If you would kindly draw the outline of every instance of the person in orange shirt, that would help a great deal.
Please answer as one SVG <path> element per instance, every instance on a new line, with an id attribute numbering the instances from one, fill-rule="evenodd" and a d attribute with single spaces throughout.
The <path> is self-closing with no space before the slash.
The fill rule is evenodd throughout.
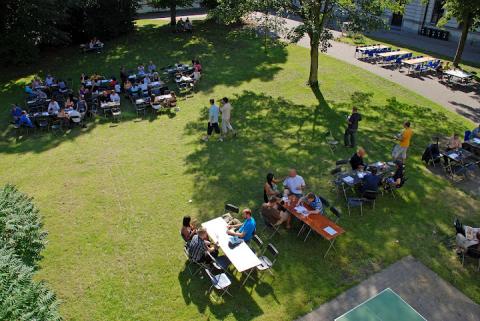
<path id="1" fill-rule="evenodd" d="M 399 143 L 395 145 L 393 150 L 392 152 L 392 156 L 394 160 L 401 160 L 404 162 L 407 156 L 407 151 L 410 145 L 411 138 L 413 134 L 413 130 L 410 127 L 410 123 L 411 122 L 407 121 L 403 124 L 404 128 L 404 129 L 401 134 L 396 137 L 397 140 L 399 140 Z"/>

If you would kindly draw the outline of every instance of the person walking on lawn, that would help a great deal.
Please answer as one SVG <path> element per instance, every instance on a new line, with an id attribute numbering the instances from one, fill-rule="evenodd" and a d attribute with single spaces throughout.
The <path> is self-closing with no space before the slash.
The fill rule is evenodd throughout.
<path id="1" fill-rule="evenodd" d="M 345 147 L 351 147 L 351 148 L 355 147 L 356 143 L 356 138 L 355 136 L 358 129 L 358 123 L 362 120 L 362 116 L 361 115 L 358 111 L 357 107 L 353 107 L 352 109 L 352 113 L 347 119 L 347 127 L 345 131 L 344 137 L 344 141 Z"/>

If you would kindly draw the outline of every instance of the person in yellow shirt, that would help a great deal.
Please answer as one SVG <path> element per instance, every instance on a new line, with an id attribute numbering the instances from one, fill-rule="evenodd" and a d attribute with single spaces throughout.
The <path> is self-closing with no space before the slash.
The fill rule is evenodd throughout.
<path id="1" fill-rule="evenodd" d="M 411 138 L 413 134 L 413 130 L 410 127 L 410 123 L 411 122 L 407 121 L 403 124 L 404 129 L 401 134 L 396 137 L 397 140 L 399 140 L 399 143 L 395 145 L 393 150 L 392 152 L 392 156 L 394 160 L 401 160 L 404 162 L 407 156 L 407 151 L 410 145 Z"/>

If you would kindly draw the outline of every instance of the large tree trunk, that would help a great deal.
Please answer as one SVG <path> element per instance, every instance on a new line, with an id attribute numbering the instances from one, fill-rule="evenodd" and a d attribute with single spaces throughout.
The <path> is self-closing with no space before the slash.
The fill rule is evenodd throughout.
<path id="1" fill-rule="evenodd" d="M 453 61 L 453 65 L 457 68 L 461 60 L 464 48 L 469 30 L 471 22 L 471 15 L 470 13 L 466 13 L 466 15 L 463 21 L 462 32 L 458 45 L 456 53 Z"/>
<path id="2" fill-rule="evenodd" d="M 319 40 L 313 35 L 309 35 L 310 37 L 310 71 L 308 83 L 311 87 L 318 87 L 318 70 L 319 48 Z"/>
<path id="3" fill-rule="evenodd" d="M 177 26 L 176 25 L 176 6 L 175 4 L 171 4 L 170 9 L 170 19 L 171 17 L 170 25 L 173 27 Z"/>

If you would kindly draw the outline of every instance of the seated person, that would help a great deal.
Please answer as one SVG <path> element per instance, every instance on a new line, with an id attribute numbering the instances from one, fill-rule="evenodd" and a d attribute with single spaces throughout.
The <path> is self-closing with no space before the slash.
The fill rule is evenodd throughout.
<path id="1" fill-rule="evenodd" d="M 78 92 L 78 96 L 81 97 L 79 96 L 84 96 L 86 94 L 86 90 L 87 90 L 84 85 L 81 85 Z"/>
<path id="2" fill-rule="evenodd" d="M 146 77 L 143 79 L 143 83 L 147 85 L 151 83 L 151 81 L 149 77 Z"/>
<path id="3" fill-rule="evenodd" d="M 323 216 L 323 205 L 319 197 L 314 194 L 314 193 L 310 192 L 305 196 L 299 199 L 297 206 L 300 205 L 308 205 L 313 210 L 309 210 L 307 214 L 322 214 Z"/>
<path id="4" fill-rule="evenodd" d="M 133 95 L 133 93 L 138 93 L 140 90 L 140 88 L 136 82 L 135 82 L 130 89 L 130 91 Z"/>
<path id="5" fill-rule="evenodd" d="M 42 84 L 41 80 L 37 77 L 36 76 L 32 82 L 32 88 L 36 89 L 37 88 L 42 86 Z"/>
<path id="6" fill-rule="evenodd" d="M 22 113 L 21 117 L 20 117 L 17 125 L 19 126 L 23 126 L 33 128 L 34 126 L 32 122 L 28 116 L 26 112 L 27 111 L 22 111 Z"/>
<path id="7" fill-rule="evenodd" d="M 121 93 L 121 86 L 118 82 L 116 85 L 115 83 L 114 90 L 117 94 L 119 94 Z"/>
<path id="8" fill-rule="evenodd" d="M 103 47 L 105 45 L 102 42 L 95 37 L 93 40 L 94 47 L 99 48 Z"/>
<path id="9" fill-rule="evenodd" d="M 19 121 L 22 115 L 22 109 L 16 104 L 12 104 L 11 114 L 13 122 L 13 123 L 18 124 Z"/>
<path id="10" fill-rule="evenodd" d="M 278 190 L 277 184 L 281 181 L 280 180 L 276 180 L 273 173 L 268 173 L 266 177 L 266 181 L 264 185 L 264 199 L 265 203 L 269 202 L 270 197 L 275 196 L 279 197 L 282 195 L 281 194 Z"/>
<path id="11" fill-rule="evenodd" d="M 352 170 L 362 170 L 366 167 L 365 166 L 363 158 L 365 157 L 366 153 L 364 149 L 360 147 L 355 154 L 351 157 L 350 162 L 349 160 Z"/>
<path id="12" fill-rule="evenodd" d="M 148 90 L 148 85 L 143 82 L 142 81 L 139 85 L 141 91 L 143 92 L 147 92 Z"/>
<path id="13" fill-rule="evenodd" d="M 479 126 L 472 130 L 472 132 L 470 136 L 470 139 L 477 138 L 479 138 L 480 140 L 480 123 Z"/>
<path id="14" fill-rule="evenodd" d="M 62 80 L 61 79 L 58 83 L 59 91 L 62 93 L 64 93 L 68 91 L 68 89 L 65 82 Z"/>
<path id="15" fill-rule="evenodd" d="M 132 87 L 132 83 L 128 80 L 127 79 L 124 85 L 124 88 L 125 92 L 130 92 L 130 90 Z"/>
<path id="16" fill-rule="evenodd" d="M 395 185 L 396 187 L 400 187 L 404 178 L 404 166 L 402 161 L 398 160 L 396 162 L 395 160 L 396 169 L 392 176 L 386 179 L 386 182 L 391 185 Z"/>
<path id="17" fill-rule="evenodd" d="M 152 77 L 152 81 L 155 82 L 161 82 L 158 72 L 153 72 Z"/>
<path id="18" fill-rule="evenodd" d="M 454 133 L 454 134 L 449 140 L 447 144 L 447 148 L 446 149 L 447 151 L 454 150 L 458 149 L 462 147 L 462 142 L 460 138 L 460 135 L 456 133 Z"/>
<path id="19" fill-rule="evenodd" d="M 85 100 L 84 96 L 80 96 L 79 100 L 78 100 L 76 105 L 75 108 L 80 114 L 82 118 L 84 117 L 87 111 L 88 107 L 87 103 Z"/>
<path id="20" fill-rule="evenodd" d="M 56 115 L 60 111 L 60 107 L 57 101 L 53 98 L 52 98 L 49 103 L 48 108 L 47 110 L 49 114 L 54 114 Z"/>
<path id="21" fill-rule="evenodd" d="M 151 74 L 155 72 L 156 71 L 156 67 L 154 63 L 151 61 L 150 61 L 147 67 L 148 72 Z"/>
<path id="22" fill-rule="evenodd" d="M 31 98 L 36 98 L 36 96 L 37 96 L 33 90 L 30 85 L 26 85 L 25 88 L 25 93 Z"/>
<path id="23" fill-rule="evenodd" d="M 368 173 L 362 178 L 363 184 L 361 190 L 362 193 L 368 190 L 369 191 L 378 191 L 378 189 L 380 185 L 382 180 L 380 176 L 377 175 L 377 168 L 375 167 L 371 167 L 370 169 L 370 173 Z"/>
<path id="24" fill-rule="evenodd" d="M 288 212 L 279 203 L 280 199 L 275 196 L 271 196 L 268 202 L 263 204 L 261 210 L 262 217 L 269 223 L 274 226 L 279 225 L 286 222 L 286 228 L 289 229 L 290 227 L 291 218 Z"/>
<path id="25" fill-rule="evenodd" d="M 191 32 L 193 28 L 192 24 L 187 16 L 186 22 L 185 20 L 184 27 L 185 31 L 190 32 Z"/>
<path id="26" fill-rule="evenodd" d="M 110 99 L 109 92 L 107 91 L 103 91 L 102 95 L 99 96 L 98 99 L 101 103 L 106 103 L 111 101 Z"/>
<path id="27" fill-rule="evenodd" d="M 88 49 L 93 49 L 95 47 L 95 43 L 93 39 L 89 42 L 88 46 L 90 48 Z"/>
<path id="28" fill-rule="evenodd" d="M 137 68 L 137 71 L 138 75 L 145 75 L 145 68 L 143 64 L 139 64 Z"/>
<path id="29" fill-rule="evenodd" d="M 54 78 L 49 74 L 48 74 L 45 80 L 45 85 L 50 87 L 51 86 L 54 84 Z"/>
<path id="30" fill-rule="evenodd" d="M 191 217 L 189 216 L 184 216 L 183 219 L 181 231 L 181 235 L 184 240 L 184 241 L 188 243 L 197 232 L 197 230 L 193 224 L 191 224 Z"/>
<path id="31" fill-rule="evenodd" d="M 110 100 L 113 102 L 120 103 L 120 96 L 115 91 L 111 91 L 113 92 L 110 95 Z"/>
<path id="32" fill-rule="evenodd" d="M 291 168 L 289 172 L 288 177 L 284 180 L 283 184 L 288 194 L 292 194 L 300 198 L 301 197 L 303 196 L 303 191 L 305 187 L 305 182 L 302 176 L 298 175 L 296 169 Z"/>
<path id="33" fill-rule="evenodd" d="M 41 90 L 39 89 L 38 89 L 34 91 L 34 94 L 38 97 L 36 98 L 43 99 L 47 99 L 47 94 Z"/>
<path id="34" fill-rule="evenodd" d="M 117 81 L 115 77 L 112 77 L 109 83 L 109 86 L 114 87 L 115 87 L 115 86 L 117 83 Z"/>
<path id="35" fill-rule="evenodd" d="M 247 208 L 242 211 L 242 215 L 245 220 L 242 224 L 228 225 L 227 235 L 228 234 L 232 236 L 236 236 L 246 242 L 250 241 L 254 234 L 256 229 L 256 224 L 255 220 L 252 216 L 251 210 Z"/>
<path id="36" fill-rule="evenodd" d="M 203 229 L 199 229 L 195 235 L 193 235 L 187 247 L 188 254 L 191 261 L 198 263 L 207 263 L 207 264 L 211 262 L 211 257 L 206 253 L 210 253 L 212 256 L 216 256 L 218 253 L 218 249 L 216 245 L 209 245 L 207 232 Z"/>
<path id="37" fill-rule="evenodd" d="M 76 106 L 75 105 L 74 99 L 72 94 L 70 94 L 65 103 L 65 108 L 68 109 L 72 109 Z"/>

